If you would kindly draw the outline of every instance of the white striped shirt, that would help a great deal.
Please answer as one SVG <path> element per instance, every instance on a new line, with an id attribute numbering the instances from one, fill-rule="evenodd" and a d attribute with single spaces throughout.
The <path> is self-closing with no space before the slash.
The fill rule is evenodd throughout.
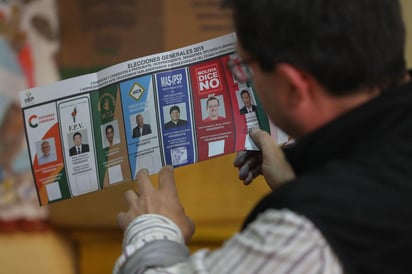
<path id="1" fill-rule="evenodd" d="M 124 273 L 122 269 L 125 264 L 140 264 L 137 268 L 144 272 L 132 272 L 149 274 L 160 273 L 216 273 L 220 274 L 231 273 L 323 273 L 327 274 L 342 273 L 342 268 L 337 258 L 320 232 L 308 219 L 289 210 L 285 209 L 281 210 L 269 209 L 262 214 L 242 232 L 237 234 L 226 242 L 221 248 L 213 251 L 205 249 L 196 252 L 191 256 L 183 251 L 176 243 L 184 248 L 184 240 L 180 229 L 171 221 L 163 216 L 150 214 L 138 217 L 130 224 L 125 232 L 122 255 L 118 260 L 113 270 L 114 274 Z M 154 241 L 161 246 L 145 250 L 147 244 Z M 161 255 L 162 245 L 170 247 L 173 253 L 164 250 Z M 150 258 L 155 264 L 144 265 L 148 260 L 144 258 Z M 176 262 L 171 265 L 165 262 L 170 260 Z M 180 257 L 172 259 L 167 257 Z"/>

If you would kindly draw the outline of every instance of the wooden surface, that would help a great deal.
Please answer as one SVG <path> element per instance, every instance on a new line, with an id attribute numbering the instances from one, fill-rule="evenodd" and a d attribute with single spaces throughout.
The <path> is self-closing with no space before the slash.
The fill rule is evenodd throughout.
<path id="1" fill-rule="evenodd" d="M 407 36 L 406 54 L 407 62 L 409 68 L 412 67 L 412 1 L 410 0 L 401 0 L 401 1 L 403 12 L 404 21 L 406 26 Z"/>
<path id="2" fill-rule="evenodd" d="M 48 273 L 71 274 L 76 273 L 76 263 L 74 249 L 68 239 L 60 234 L 53 231 L 45 232 L 33 232 L 29 233 L 23 232 L 8 233 L 0 234 L 0 273 L 9 274 L 44 274 Z"/>

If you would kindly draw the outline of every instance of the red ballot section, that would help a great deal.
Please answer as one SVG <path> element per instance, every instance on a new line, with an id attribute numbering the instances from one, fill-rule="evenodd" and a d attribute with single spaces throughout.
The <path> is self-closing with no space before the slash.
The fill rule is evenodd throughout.
<path id="1" fill-rule="evenodd" d="M 199 161 L 205 160 L 218 155 L 230 153 L 234 151 L 235 137 L 235 133 L 234 120 L 232 114 L 232 102 L 229 94 L 232 90 L 225 84 L 226 80 L 221 58 L 218 58 L 213 60 L 196 65 L 190 67 L 190 71 L 192 83 L 193 103 L 195 111 L 195 116 L 196 126 Z"/>

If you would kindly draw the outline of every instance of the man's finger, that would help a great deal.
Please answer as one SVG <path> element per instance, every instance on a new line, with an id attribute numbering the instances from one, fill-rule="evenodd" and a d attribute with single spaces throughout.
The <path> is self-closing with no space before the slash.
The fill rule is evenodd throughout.
<path id="1" fill-rule="evenodd" d="M 249 129 L 249 134 L 257 146 L 263 151 L 265 151 L 265 149 L 268 146 L 272 147 L 273 145 L 273 140 L 271 136 L 267 132 L 260 129 L 256 127 Z"/>
<path id="2" fill-rule="evenodd" d="M 241 151 L 239 152 L 238 152 L 234 161 L 234 166 L 237 167 L 241 167 L 246 160 L 249 154 L 248 151 Z"/>
<path id="3" fill-rule="evenodd" d="M 253 177 L 254 178 L 260 175 L 261 175 L 262 171 L 261 170 L 261 166 L 259 165 L 260 166 L 256 166 L 249 171 L 252 173 Z"/>
<path id="4" fill-rule="evenodd" d="M 123 229 L 125 229 L 128 223 L 129 223 L 128 221 L 128 217 L 127 213 L 122 212 L 118 214 L 117 217 L 118 222 L 119 226 Z"/>
<path id="5" fill-rule="evenodd" d="M 137 185 L 141 194 L 151 192 L 155 190 L 155 189 L 150 179 L 148 170 L 144 168 L 144 169 L 139 170 L 136 177 Z"/>
<path id="6" fill-rule="evenodd" d="M 261 174 L 261 166 L 256 166 L 248 170 L 248 173 L 242 178 L 243 182 L 245 185 L 249 185 L 253 180 L 255 178 L 259 175 Z"/>
<path id="7" fill-rule="evenodd" d="M 138 197 L 137 193 L 133 190 L 130 189 L 125 192 L 125 198 L 128 203 L 129 206 L 137 202 L 138 198 Z"/>
<path id="8" fill-rule="evenodd" d="M 176 186 L 174 180 L 174 170 L 172 166 L 164 166 L 159 172 L 159 178 L 158 176 L 159 184 L 159 190 L 165 190 L 169 192 L 170 193 L 176 194 L 177 193 Z"/>
<path id="9" fill-rule="evenodd" d="M 238 176 L 239 178 L 240 179 L 242 180 L 246 178 L 249 172 L 250 168 L 251 167 L 247 164 L 244 165 L 239 168 Z"/>
<path id="10" fill-rule="evenodd" d="M 262 154 L 262 162 L 265 163 L 273 163 L 273 159 L 278 151 L 280 152 L 279 148 L 272 138 L 267 132 L 262 130 L 258 128 L 252 128 L 249 132 L 250 135 L 257 146 L 261 148 Z"/>
<path id="11" fill-rule="evenodd" d="M 187 227 L 187 231 L 182 231 L 186 244 L 189 243 L 195 231 L 195 224 L 193 220 L 188 216 L 186 216 L 187 224 L 186 229 Z"/>
<path id="12" fill-rule="evenodd" d="M 242 179 L 245 177 L 250 170 L 256 168 L 256 166 L 260 166 L 260 156 L 258 159 L 258 155 L 254 155 L 253 157 L 249 157 L 239 169 L 239 178 Z"/>
<path id="13" fill-rule="evenodd" d="M 253 174 L 252 172 L 248 172 L 244 179 L 243 180 L 244 185 L 249 185 L 253 180 L 254 179 Z"/>

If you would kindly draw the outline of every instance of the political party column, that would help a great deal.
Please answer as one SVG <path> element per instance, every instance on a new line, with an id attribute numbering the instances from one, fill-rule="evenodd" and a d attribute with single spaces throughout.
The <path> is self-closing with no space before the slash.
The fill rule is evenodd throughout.
<path id="1" fill-rule="evenodd" d="M 41 205 L 45 205 L 51 202 L 71 198 L 67 183 L 63 160 L 63 154 L 61 148 L 61 140 L 59 132 L 59 127 L 55 103 L 49 103 L 30 108 L 24 110 L 24 118 L 28 141 L 30 155 L 34 177 L 39 199 Z"/>
<path id="2" fill-rule="evenodd" d="M 123 107 L 124 127 L 128 149 L 128 154 L 132 177 L 134 179 L 138 171 L 142 168 L 147 168 L 150 174 L 157 173 L 162 166 L 163 160 L 161 156 L 157 124 L 157 114 L 155 109 L 153 84 L 151 75 L 147 75 L 129 80 L 120 83 L 120 91 Z"/>
<path id="3" fill-rule="evenodd" d="M 205 160 L 218 155 L 234 152 L 234 145 L 235 131 L 232 114 L 232 108 L 229 93 L 225 84 L 225 76 L 221 62 L 219 58 L 199 64 L 191 66 L 190 71 L 193 95 L 193 103 L 195 111 L 195 115 L 199 161 Z"/>
<path id="4" fill-rule="evenodd" d="M 93 125 L 91 119 L 92 115 L 91 110 L 89 94 L 78 96 L 65 100 L 57 101 L 58 116 L 60 123 L 60 132 L 62 141 L 69 188 L 73 196 L 76 196 L 98 190 L 99 186 L 98 173 L 96 164 L 95 147 L 93 133 Z"/>
<path id="5" fill-rule="evenodd" d="M 120 182 L 131 180 L 131 174 L 129 165 L 124 127 L 124 123 L 120 95 L 120 89 L 118 83 L 91 93 L 95 138 L 97 160 L 101 188 Z"/>
<path id="6" fill-rule="evenodd" d="M 233 75 L 230 69 L 224 69 L 227 81 L 226 82 L 233 108 L 233 117 L 235 124 L 236 131 L 235 150 L 238 151 L 247 149 L 249 150 L 258 149 L 250 138 L 248 134 L 249 129 L 253 127 L 261 127 L 268 131 L 269 131 L 268 120 L 266 114 L 264 113 L 253 88 L 248 82 L 238 82 L 236 78 Z M 235 60 L 239 57 L 235 54 L 228 55 L 221 58 L 224 68 L 228 68 L 230 66 L 235 66 L 240 64 Z M 232 69 L 237 69 L 236 67 Z"/>
<path id="7" fill-rule="evenodd" d="M 194 163 L 196 158 L 196 150 L 194 144 L 193 121 L 192 117 L 191 104 L 187 70 L 183 68 L 155 74 L 158 99 L 159 118 L 163 141 L 163 151 L 166 164 L 176 167 Z"/>

